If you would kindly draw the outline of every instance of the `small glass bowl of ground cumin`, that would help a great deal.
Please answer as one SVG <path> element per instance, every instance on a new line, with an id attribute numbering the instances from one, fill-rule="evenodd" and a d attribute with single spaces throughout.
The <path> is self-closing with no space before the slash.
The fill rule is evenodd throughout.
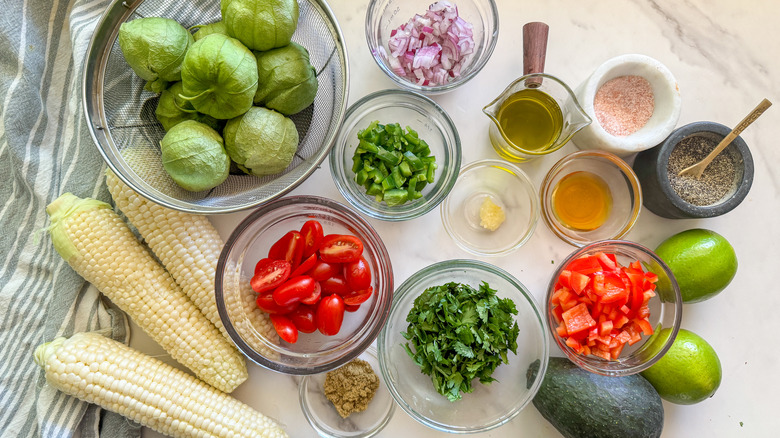
<path id="1" fill-rule="evenodd" d="M 395 403 L 386 386 L 380 372 L 376 349 L 372 346 L 357 358 L 329 372 L 304 377 L 299 386 L 299 399 L 303 413 L 310 425 L 323 437 L 344 438 L 364 438 L 376 435 L 388 424 L 395 410 Z"/>
<path id="2" fill-rule="evenodd" d="M 704 159 L 731 130 L 728 126 L 711 122 L 695 122 L 677 129 L 662 143 L 656 147 L 638 154 L 632 166 L 642 185 L 644 205 L 647 209 L 660 216 L 668 218 L 705 218 L 718 216 L 726 213 L 737 207 L 745 198 L 752 184 L 754 167 L 751 154 L 744 140 L 739 136 L 715 158 L 707 167 L 700 178 L 692 176 L 679 176 L 678 172 Z"/>

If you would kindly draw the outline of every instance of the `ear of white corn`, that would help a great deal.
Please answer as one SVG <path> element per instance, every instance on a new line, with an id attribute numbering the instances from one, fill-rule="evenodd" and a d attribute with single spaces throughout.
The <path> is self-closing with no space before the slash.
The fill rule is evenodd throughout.
<path id="1" fill-rule="evenodd" d="M 47 382 L 63 392 L 117 413 L 161 433 L 175 437 L 261 437 L 268 438 L 287 437 L 286 433 L 273 421 L 241 402 L 180 370 L 115 341 L 95 333 L 77 333 L 67 339 L 60 337 L 35 349 L 35 361 L 44 369 Z"/>
<path id="2" fill-rule="evenodd" d="M 248 377 L 245 360 L 232 345 L 179 288 L 168 273 L 136 238 L 125 223 L 106 203 L 92 199 L 81 199 L 67 192 L 51 203 L 46 209 L 51 219 L 50 232 L 55 248 L 74 270 L 95 286 L 125 312 L 176 360 L 191 370 L 204 381 L 225 392 L 231 392 Z"/>
<path id="3" fill-rule="evenodd" d="M 148 245 L 183 291 L 203 313 L 222 333 L 232 343 L 220 319 L 216 306 L 214 285 L 217 265 L 223 242 L 218 233 L 206 216 L 190 214 L 167 208 L 143 198 L 118 178 L 112 171 L 108 170 L 106 174 L 106 184 L 117 207 L 137 229 Z"/>

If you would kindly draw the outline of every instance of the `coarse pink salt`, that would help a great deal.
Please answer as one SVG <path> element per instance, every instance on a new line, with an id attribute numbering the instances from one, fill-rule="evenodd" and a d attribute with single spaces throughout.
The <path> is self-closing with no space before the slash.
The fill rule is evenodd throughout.
<path id="1" fill-rule="evenodd" d="M 614 136 L 627 136 L 641 129 L 651 117 L 654 111 L 654 96 L 650 82 L 641 76 L 633 75 L 624 75 L 612 79 L 603 84 L 598 90 L 594 99 L 594 109 L 597 120 L 606 132 Z"/>

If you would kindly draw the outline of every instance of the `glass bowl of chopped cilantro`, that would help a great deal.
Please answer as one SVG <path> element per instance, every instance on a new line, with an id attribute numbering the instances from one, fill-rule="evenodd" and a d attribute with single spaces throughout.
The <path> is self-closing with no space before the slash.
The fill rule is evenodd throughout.
<path id="1" fill-rule="evenodd" d="M 471 260 L 450 260 L 431 265 L 414 274 L 396 289 L 388 321 L 378 337 L 380 369 L 394 399 L 411 417 L 425 425 L 438 430 L 455 433 L 483 432 L 498 427 L 515 417 L 532 399 L 539 387 L 547 365 L 548 351 L 548 337 L 543 315 L 527 288 L 506 271 L 487 263 Z M 542 371 L 528 376 L 531 365 L 539 366 Z"/>
<path id="2" fill-rule="evenodd" d="M 460 138 L 452 120 L 440 106 L 425 96 L 402 90 L 383 90 L 364 97 L 350 107 L 329 157 L 331 172 L 337 187 L 348 202 L 367 216 L 388 221 L 401 221 L 416 218 L 430 211 L 443 201 L 456 181 L 461 161 Z"/>

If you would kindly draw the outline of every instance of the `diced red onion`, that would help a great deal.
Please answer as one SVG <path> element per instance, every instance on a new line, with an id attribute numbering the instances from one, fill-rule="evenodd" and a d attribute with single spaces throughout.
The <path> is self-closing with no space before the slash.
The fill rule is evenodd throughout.
<path id="1" fill-rule="evenodd" d="M 442 85 L 459 76 L 467 55 L 473 53 L 475 45 L 472 25 L 458 16 L 457 7 L 449 1 L 443 0 L 431 5 L 424 15 L 416 15 L 406 23 L 391 31 L 388 47 L 390 53 L 387 57 L 390 67 L 397 75 L 405 78 L 419 85 Z M 380 47 L 380 52 L 385 55 L 385 49 Z"/>

